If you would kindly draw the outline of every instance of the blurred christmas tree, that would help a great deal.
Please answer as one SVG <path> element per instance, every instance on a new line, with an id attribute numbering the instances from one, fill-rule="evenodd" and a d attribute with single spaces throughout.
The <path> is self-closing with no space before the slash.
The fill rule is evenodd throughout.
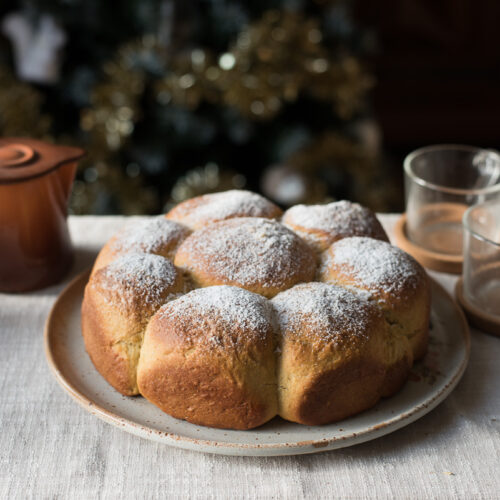
<path id="1" fill-rule="evenodd" d="M 283 205 L 301 202 L 319 202 L 334 198 L 351 198 L 379 210 L 389 208 L 393 195 L 393 185 L 385 179 L 380 160 L 378 130 L 368 111 L 367 94 L 374 83 L 361 62 L 369 46 L 369 36 L 353 26 L 347 0 L 256 0 L 249 2 L 234 0 L 148 0 L 120 2 L 119 7 L 96 0 L 6 0 L 0 8 L 4 38 L 0 45 L 0 134 L 6 135 L 22 134 L 81 144 L 88 152 L 75 185 L 72 208 L 75 213 L 148 213 L 162 210 L 167 205 L 200 193 L 237 187 L 259 189 Z"/>

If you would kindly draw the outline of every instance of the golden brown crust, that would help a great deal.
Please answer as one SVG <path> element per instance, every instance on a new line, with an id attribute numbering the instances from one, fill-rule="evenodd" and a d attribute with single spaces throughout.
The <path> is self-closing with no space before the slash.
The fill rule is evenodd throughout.
<path id="1" fill-rule="evenodd" d="M 236 287 L 221 286 L 195 290 L 180 298 L 163 306 L 149 323 L 142 348 L 138 370 L 138 385 L 142 395 L 172 416 L 198 424 L 222 428 L 248 429 L 261 425 L 276 415 L 277 406 L 274 351 L 275 347 L 270 306 L 264 298 Z"/>
<path id="2" fill-rule="evenodd" d="M 384 382 L 384 385 L 381 394 L 384 397 L 389 397 L 400 391 L 402 387 L 406 384 L 411 367 L 408 358 L 402 358 L 388 368 Z"/>
<path id="3" fill-rule="evenodd" d="M 282 214 L 282 210 L 275 204 L 258 194 L 243 190 L 231 190 L 229 191 L 203 195 L 198 197 L 192 198 L 181 203 L 176 206 L 166 214 L 167 218 L 184 224 L 194 230 L 203 228 L 212 223 L 224 220 L 241 217 L 257 217 L 273 219 L 279 218 Z"/>
<path id="4" fill-rule="evenodd" d="M 137 395 L 136 372 L 144 331 L 148 320 L 159 307 L 173 295 L 183 291 L 183 277 L 170 262 L 159 256 L 144 254 L 130 254 L 122 257 L 110 265 L 96 271 L 91 277 L 85 289 L 82 311 L 82 331 L 86 349 L 95 367 L 112 386 L 124 395 Z"/>
<path id="5" fill-rule="evenodd" d="M 414 360 L 417 361 L 421 360 L 426 354 L 428 349 L 429 339 L 429 327 L 422 326 L 421 328 L 416 331 L 414 335 L 410 339 L 410 343 L 412 347 Z M 427 318 L 429 318 L 429 314 L 427 314 Z M 426 323 L 429 324 L 429 321 Z"/>
<path id="6" fill-rule="evenodd" d="M 82 331 L 86 349 L 95 367 L 108 383 L 121 393 L 128 396 L 138 394 L 130 373 L 130 363 L 124 352 L 113 347 L 120 341 L 114 339 L 110 333 L 116 328 L 123 329 L 124 318 L 115 318 L 110 326 L 109 310 L 102 311 L 100 300 L 87 286 L 85 292 L 82 308 Z"/>
<path id="7" fill-rule="evenodd" d="M 413 356 L 411 348 L 406 337 L 394 338 L 389 329 L 386 345 L 386 360 L 387 366 L 381 393 L 382 397 L 388 397 L 399 391 L 407 381 L 410 370 L 413 364 Z"/>
<path id="8" fill-rule="evenodd" d="M 322 425 L 342 420 L 374 406 L 380 398 L 381 394 L 380 383 L 384 373 L 384 366 L 379 362 L 370 359 L 364 360 L 357 359 L 317 374 L 304 384 L 302 396 L 291 414 L 286 415 L 288 419 L 306 425 Z"/>
<path id="9" fill-rule="evenodd" d="M 229 372 L 222 368 L 216 359 L 207 358 L 207 362 L 191 359 L 185 360 L 180 353 L 165 358 L 147 369 L 141 368 L 139 372 L 139 386 L 141 394 L 154 404 L 173 417 L 186 420 L 195 424 L 219 428 L 250 429 L 263 424 L 272 417 L 266 404 L 255 394 L 250 393 L 232 381 Z"/>
<path id="10" fill-rule="evenodd" d="M 186 271 L 197 285 L 201 287 L 224 284 L 241 287 L 269 298 L 297 283 L 310 281 L 314 278 L 316 262 L 313 252 L 297 235 L 277 222 L 260 218 L 239 218 L 219 222 L 210 225 L 205 229 L 196 231 L 181 244 L 175 258 L 175 264 Z"/>
<path id="11" fill-rule="evenodd" d="M 285 419 L 308 425 L 318 425 L 340 420 L 374 405 L 380 397 L 386 371 L 385 346 L 386 326 L 380 311 L 366 300 L 339 287 L 318 283 L 310 283 L 296 286 L 276 296 L 272 301 L 277 313 L 281 329 L 281 353 L 278 361 L 279 413 Z"/>

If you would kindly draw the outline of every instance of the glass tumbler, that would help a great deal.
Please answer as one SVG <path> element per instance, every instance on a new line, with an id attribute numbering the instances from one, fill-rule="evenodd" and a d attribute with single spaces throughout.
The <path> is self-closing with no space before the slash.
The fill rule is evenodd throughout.
<path id="1" fill-rule="evenodd" d="M 471 207 L 466 211 L 463 218 L 464 236 L 463 292 L 466 299 L 482 311 L 497 317 L 500 322 L 500 200 L 495 200 Z"/>
<path id="2" fill-rule="evenodd" d="M 461 256 L 463 249 L 463 239 L 462 218 L 469 206 L 494 199 L 500 199 L 500 155 L 495 151 L 460 145 L 437 145 L 419 149 L 408 155 L 404 161 L 405 181 L 406 213 L 407 220 L 406 225 L 407 236 L 413 243 L 429 251 L 449 256 Z"/>

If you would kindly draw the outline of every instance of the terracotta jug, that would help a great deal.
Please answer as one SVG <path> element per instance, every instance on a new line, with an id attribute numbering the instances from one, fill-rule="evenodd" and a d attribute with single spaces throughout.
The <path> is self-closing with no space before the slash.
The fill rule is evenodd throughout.
<path id="1" fill-rule="evenodd" d="M 74 147 L 58 146 L 27 138 L 0 138 L 0 292 L 21 292 L 45 287 L 60 280 L 72 262 L 72 248 L 66 219 L 68 202 L 76 170 L 77 160 L 83 156 L 84 151 Z"/>

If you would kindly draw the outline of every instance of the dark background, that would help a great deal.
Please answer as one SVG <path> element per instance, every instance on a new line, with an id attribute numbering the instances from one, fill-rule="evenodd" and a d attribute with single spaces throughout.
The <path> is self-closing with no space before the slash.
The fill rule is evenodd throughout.
<path id="1" fill-rule="evenodd" d="M 498 148 L 500 144 L 499 126 L 500 110 L 500 48 L 499 37 L 500 2 L 492 0 L 380 0 L 376 2 L 356 2 L 356 16 L 364 25 L 373 27 L 377 32 L 379 43 L 377 56 L 371 61 L 378 81 L 373 93 L 373 106 L 384 135 L 384 145 L 387 151 L 399 159 L 416 147 L 433 143 L 461 143 Z"/>
<path id="2" fill-rule="evenodd" d="M 167 0 L 124 0 L 116 4 L 94 0 L 3 0 L 0 5 L 0 20 L 9 13 L 20 12 L 35 24 L 45 12 L 55 17 L 68 36 L 63 51 L 61 76 L 57 84 L 17 81 L 11 40 L 0 34 L 0 135 L 26 135 L 83 146 L 89 153 L 81 164 L 73 192 L 72 213 L 156 213 L 189 196 L 236 187 L 243 178 L 247 189 L 260 190 L 284 206 L 288 204 L 274 197 L 276 186 L 298 171 L 306 193 L 301 202 L 312 203 L 348 198 L 380 211 L 403 211 L 402 161 L 407 154 L 418 147 L 439 143 L 460 143 L 500 149 L 497 121 L 500 114 L 500 47 L 497 34 L 500 15 L 500 2 L 489 0 L 381 0 L 374 2 L 355 0 L 186 0 L 180 3 Z M 331 68 L 346 55 L 363 68 L 353 85 L 362 80 L 366 68 L 375 85 L 359 92 L 361 103 L 350 115 L 335 109 L 334 86 L 324 96 L 308 93 L 308 80 L 295 100 L 285 101 L 278 115 L 265 121 L 240 108 L 202 98 L 199 104 L 188 106 L 181 99 L 160 103 L 158 84 L 192 70 L 181 57 L 198 46 L 217 57 L 229 49 L 250 24 L 263 32 L 269 27 L 265 17 L 273 11 L 282 13 L 278 27 L 290 10 L 305 23 L 316 19 Z M 127 84 L 137 65 L 108 74 L 106 67 L 123 62 L 120 55 L 130 46 L 136 58 L 144 34 L 161 32 L 162 22 L 158 14 L 167 3 L 176 6 L 171 39 L 163 58 L 153 51 L 140 62 L 139 77 L 144 77 L 145 89 L 135 97 Z M 133 135 L 121 137 L 123 144 L 114 149 L 108 147 L 105 122 L 86 128 L 83 116 L 117 111 L 112 105 L 112 93 L 124 93 L 133 112 Z M 307 36 L 298 22 L 286 34 L 302 43 Z M 249 68 L 250 76 L 266 67 Z M 168 57 L 178 51 L 181 61 Z M 244 100 L 246 91 L 240 89 L 240 101 Z M 293 44 L 287 50 L 293 54 L 297 50 Z M 269 72 L 280 66 L 271 62 Z M 206 165 L 218 164 L 216 171 Z"/>

